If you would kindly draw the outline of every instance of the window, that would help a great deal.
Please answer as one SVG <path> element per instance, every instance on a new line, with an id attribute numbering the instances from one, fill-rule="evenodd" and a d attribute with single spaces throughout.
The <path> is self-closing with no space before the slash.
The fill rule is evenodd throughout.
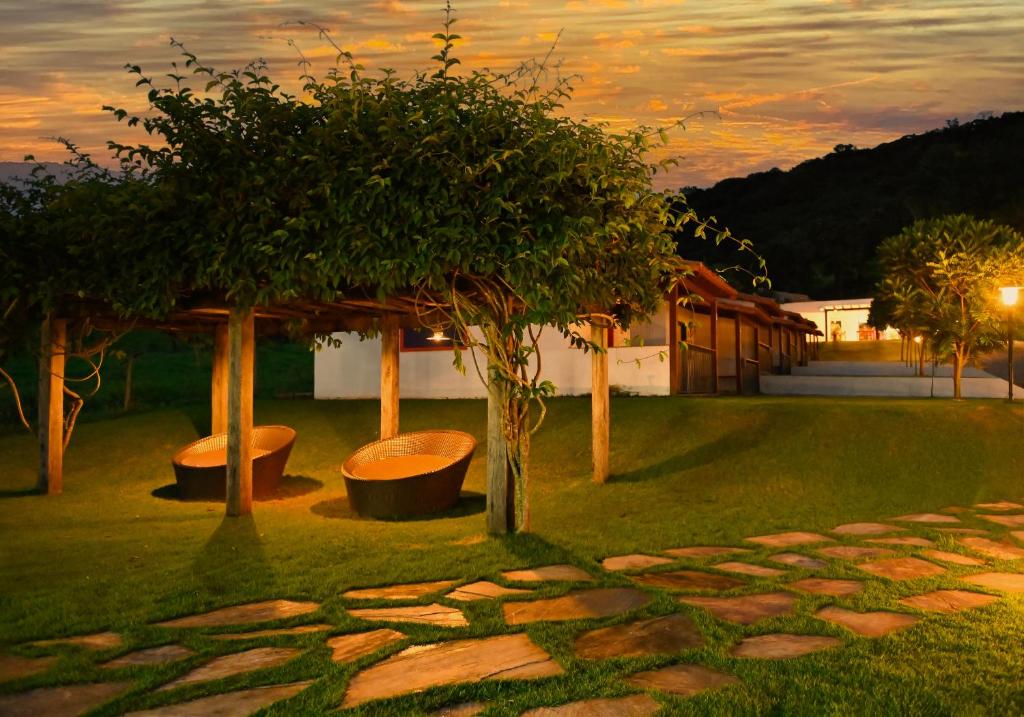
<path id="1" fill-rule="evenodd" d="M 438 332 L 425 328 L 418 329 L 402 329 L 401 351 L 449 351 L 454 347 L 465 348 L 463 344 L 457 339 L 454 328 L 449 328 Z"/>

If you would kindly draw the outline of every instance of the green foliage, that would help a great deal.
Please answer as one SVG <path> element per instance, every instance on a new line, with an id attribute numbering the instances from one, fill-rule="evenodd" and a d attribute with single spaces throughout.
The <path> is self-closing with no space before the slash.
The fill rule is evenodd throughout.
<path id="1" fill-rule="evenodd" d="M 1024 237 L 1011 228 L 964 215 L 953 215 L 915 223 L 882 243 L 878 253 L 878 262 L 885 275 L 876 287 L 871 319 L 874 326 L 893 325 L 905 333 L 924 336 L 939 357 L 953 357 L 957 373 L 976 352 L 1006 344 L 1006 328 L 1002 321 L 1005 310 L 999 304 L 998 286 L 1019 284 L 1024 276 Z M 959 380 L 954 388 L 959 398 Z"/>

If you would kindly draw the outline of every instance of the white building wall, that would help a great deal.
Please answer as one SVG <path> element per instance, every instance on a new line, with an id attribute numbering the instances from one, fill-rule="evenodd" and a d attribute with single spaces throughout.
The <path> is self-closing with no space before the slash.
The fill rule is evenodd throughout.
<path id="1" fill-rule="evenodd" d="M 859 299 L 819 301 L 797 302 L 781 304 L 782 309 L 796 313 L 814 322 L 824 335 L 821 341 L 832 341 L 832 323 L 838 320 L 842 327 L 842 341 L 859 341 L 859 327 L 868 322 L 869 309 L 872 298 Z M 887 329 L 881 336 L 885 339 L 895 339 L 899 336 L 894 329 Z"/>

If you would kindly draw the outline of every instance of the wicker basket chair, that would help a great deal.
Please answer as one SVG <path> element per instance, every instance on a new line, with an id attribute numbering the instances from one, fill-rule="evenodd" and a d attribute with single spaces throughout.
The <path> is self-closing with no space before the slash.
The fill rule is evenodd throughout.
<path id="1" fill-rule="evenodd" d="M 361 447 L 346 460 L 342 468 L 350 505 L 361 516 L 375 518 L 398 518 L 419 516 L 451 509 L 458 502 L 463 482 L 477 443 L 474 437 L 464 432 L 452 430 L 432 430 L 404 433 L 392 438 L 377 441 Z M 404 458 L 410 461 L 395 475 L 372 477 L 373 467 Z M 422 471 L 416 469 L 417 457 L 423 465 Z"/>
<path id="2" fill-rule="evenodd" d="M 215 500 L 224 501 L 226 497 L 226 473 L 227 433 L 219 433 L 198 440 L 180 449 L 172 458 L 179 498 L 186 500 Z M 278 487 L 296 437 L 296 431 L 288 426 L 270 425 L 254 427 L 252 434 L 252 453 L 253 461 L 252 486 L 254 499 L 260 500 L 272 498 Z"/>

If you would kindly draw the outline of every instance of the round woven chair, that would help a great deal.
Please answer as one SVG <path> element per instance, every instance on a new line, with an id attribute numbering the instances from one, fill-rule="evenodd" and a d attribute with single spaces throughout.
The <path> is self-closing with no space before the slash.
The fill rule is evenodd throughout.
<path id="1" fill-rule="evenodd" d="M 407 433 L 371 443 L 360 448 L 345 461 L 342 468 L 350 505 L 361 516 L 375 518 L 398 518 L 419 516 L 451 509 L 457 504 L 465 476 L 477 443 L 471 434 L 453 430 L 433 430 Z"/>
<path id="2" fill-rule="evenodd" d="M 226 471 L 227 433 L 219 433 L 198 440 L 180 449 L 173 457 L 172 462 L 174 468 L 179 498 L 186 500 L 215 500 L 224 501 L 226 497 Z M 259 500 L 272 498 L 277 490 L 296 437 L 296 431 L 289 426 L 255 426 L 252 433 L 252 451 L 253 463 L 252 480 L 253 498 Z"/>

